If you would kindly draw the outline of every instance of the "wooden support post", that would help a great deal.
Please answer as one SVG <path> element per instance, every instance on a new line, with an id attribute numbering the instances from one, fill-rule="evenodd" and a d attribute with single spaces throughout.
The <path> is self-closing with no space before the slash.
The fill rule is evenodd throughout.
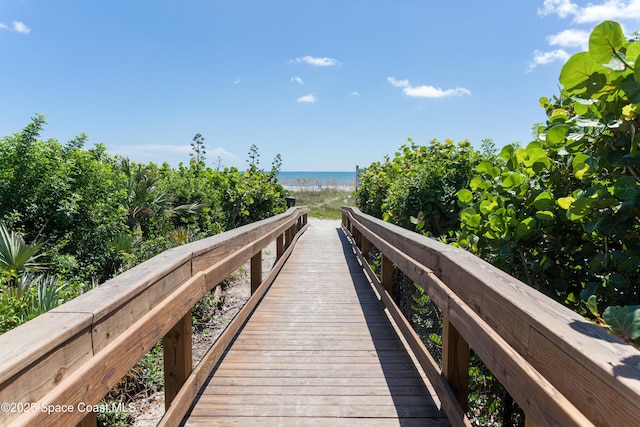
<path id="1" fill-rule="evenodd" d="M 469 363 L 469 345 L 451 323 L 445 313 L 443 317 L 442 342 L 442 373 L 447 380 L 462 409 L 466 412 L 468 408 Z"/>
<path id="2" fill-rule="evenodd" d="M 393 291 L 393 265 L 392 261 L 383 254 L 381 254 L 381 281 L 388 294 L 392 297 Z"/>
<path id="3" fill-rule="evenodd" d="M 184 383 L 192 371 L 192 323 L 191 310 L 167 333 L 163 339 L 164 369 L 165 409 L 168 409 Z"/>
<path id="4" fill-rule="evenodd" d="M 85 416 L 81 422 L 77 424 L 77 427 L 96 427 L 97 425 L 97 417 L 95 412 L 90 412 L 85 415 Z"/>
<path id="5" fill-rule="evenodd" d="M 258 288 L 262 282 L 262 251 L 260 251 L 251 258 L 250 266 L 251 284 L 251 295 L 253 295 Z"/>
<path id="6" fill-rule="evenodd" d="M 366 237 L 362 236 L 361 241 L 361 251 L 366 261 L 369 262 L 370 243 Z"/>
<path id="7" fill-rule="evenodd" d="M 295 231 L 294 230 L 295 226 L 292 226 L 285 231 L 285 248 L 288 248 L 291 244 L 293 241 L 295 235 Z"/>
<path id="8" fill-rule="evenodd" d="M 534 421 L 529 417 L 525 414 L 525 420 L 524 427 L 536 427 L 536 425 Z"/>
<path id="9" fill-rule="evenodd" d="M 281 234 L 276 237 L 276 257 L 278 261 L 284 253 L 284 238 L 282 234 Z"/>

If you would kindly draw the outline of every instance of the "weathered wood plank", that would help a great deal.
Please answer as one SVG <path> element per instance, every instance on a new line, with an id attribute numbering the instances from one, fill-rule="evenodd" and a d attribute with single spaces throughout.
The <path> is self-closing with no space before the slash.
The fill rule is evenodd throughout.
<path id="1" fill-rule="evenodd" d="M 427 426 L 432 427 L 440 427 L 449 426 L 448 420 L 441 418 L 399 418 L 395 419 L 387 418 L 349 418 L 343 423 L 351 427 L 423 427 Z M 263 417 L 237 416 L 239 417 L 191 417 L 185 427 L 224 427 L 233 426 L 250 427 L 257 426 L 264 427 L 267 420 Z M 290 426 L 303 427 L 335 427 L 337 422 L 336 417 L 308 417 L 304 418 L 294 417 L 271 417 L 268 419 L 269 425 L 286 427 Z"/>
<path id="2" fill-rule="evenodd" d="M 76 408 L 79 402 L 96 404 L 142 356 L 184 316 L 204 293 L 204 278 L 202 274 L 198 274 L 173 292 L 172 297 L 165 300 L 136 322 L 124 333 L 111 342 L 108 346 L 66 379 L 60 387 L 54 389 L 39 400 L 38 404 L 43 403 L 50 405 L 72 405 Z M 72 425 L 82 420 L 84 414 L 75 410 L 74 412 L 35 412 L 23 414 L 16 422 L 20 425 Z"/>
<path id="3" fill-rule="evenodd" d="M 161 427 L 179 424 L 191 407 L 195 397 L 213 368 L 224 354 L 227 347 L 246 320 L 270 287 L 293 250 L 295 244 L 306 229 L 305 225 L 295 237 L 292 243 L 280 257 L 267 276 L 240 311 L 219 337 L 187 380 L 172 404 L 167 410 L 157 426 Z"/>
<path id="4" fill-rule="evenodd" d="M 299 421 L 297 425 L 304 425 L 305 420 L 313 420 L 316 425 L 323 425 L 325 416 L 334 426 L 342 416 L 348 424 L 360 417 L 373 421 L 369 425 L 375 425 L 384 418 L 397 424 L 400 417 L 404 426 L 406 419 L 420 420 L 420 425 L 441 424 L 444 416 L 430 386 L 425 383 L 371 288 L 347 241 L 340 239 L 336 225 L 333 229 L 315 232 L 313 226 L 302 238 L 271 288 L 237 337 L 202 391 L 186 424 L 204 422 L 203 416 L 226 420 L 231 424 L 244 421 L 251 423 L 252 416 L 265 417 L 263 423 L 276 425 L 283 415 Z M 352 261 L 346 262 L 345 254 L 352 256 Z"/>
<path id="5" fill-rule="evenodd" d="M 165 394 L 165 408 L 168 408 L 178 393 L 180 389 L 192 371 L 192 324 L 191 311 L 189 311 L 169 332 L 163 339 L 164 384 Z"/>
<path id="6" fill-rule="evenodd" d="M 580 316 L 468 253 L 361 214 L 357 209 L 347 208 L 346 212 L 351 216 L 351 228 L 358 221 L 370 230 L 365 232 L 358 226 L 367 237 L 378 238 L 374 245 L 395 250 L 411 270 L 411 262 L 407 262 L 407 258 L 423 265 L 448 286 L 513 348 L 577 408 L 590 419 L 609 425 L 622 425 L 640 416 L 640 365 L 626 362 L 639 358 L 637 350 L 606 334 L 603 329 L 584 320 Z M 547 357 L 531 345 L 538 336 L 552 344 L 544 351 L 553 351 L 556 363 L 546 363 Z M 618 418 L 602 414 L 601 410 L 623 404 L 625 408 L 615 412 L 625 416 Z M 434 286 L 432 300 L 447 304 L 447 296 Z M 518 402 L 526 405 L 530 400 L 532 392 L 523 390 L 521 395 L 527 402 Z M 421 282 L 426 273 L 416 270 L 415 280 Z M 624 370 L 625 374 L 614 373 L 614 367 Z M 472 325 L 466 325 L 468 333 L 474 334 Z M 444 312 L 451 312 L 451 306 L 442 307 Z M 573 378 L 570 382 L 566 380 L 570 371 Z M 486 355 L 496 352 L 486 348 Z M 601 390 L 613 390 L 609 394 Z M 553 397 L 552 402 L 557 403 L 557 398 Z M 602 405 L 593 405 L 597 401 Z"/>

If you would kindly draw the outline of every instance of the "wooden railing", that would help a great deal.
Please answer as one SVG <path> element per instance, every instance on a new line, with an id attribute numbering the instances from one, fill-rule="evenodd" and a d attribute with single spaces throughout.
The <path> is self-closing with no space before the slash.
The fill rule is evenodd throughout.
<path id="1" fill-rule="evenodd" d="M 0 425 L 27 425 L 48 426 L 96 424 L 95 410 L 102 410 L 97 404 L 121 379 L 159 340 L 163 339 L 166 412 L 162 425 L 178 425 L 207 375 L 250 312 L 272 281 L 301 233 L 306 227 L 308 207 L 297 207 L 277 216 L 164 252 L 65 304 L 0 336 Z M 196 368 L 192 370 L 191 329 L 191 309 L 197 301 L 250 258 L 251 262 L 251 286 L 253 295 Z M 275 240 L 278 260 L 266 279 L 262 280 L 262 249 Z"/>
<path id="2" fill-rule="evenodd" d="M 353 237 L 359 248 L 359 256 L 367 256 L 371 244 L 382 253 L 381 271 L 378 292 L 399 325 L 437 392 L 452 425 L 470 425 L 464 414 L 467 405 L 469 354 L 470 346 L 524 411 L 527 426 L 632 426 L 640 424 L 640 352 L 565 307 L 469 253 L 363 214 L 357 208 L 343 208 L 343 225 Z M 389 295 L 394 265 L 412 280 L 421 286 L 443 313 L 442 368 L 437 365 Z"/>

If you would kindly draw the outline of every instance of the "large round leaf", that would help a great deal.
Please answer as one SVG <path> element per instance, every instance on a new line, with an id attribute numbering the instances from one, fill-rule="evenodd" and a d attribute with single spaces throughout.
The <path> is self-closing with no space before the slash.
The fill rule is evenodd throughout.
<path id="1" fill-rule="evenodd" d="M 570 127 L 566 125 L 562 124 L 563 125 L 556 125 L 547 130 L 545 139 L 547 143 L 553 146 L 557 145 L 562 143 L 567 135 L 570 129 Z"/>
<path id="2" fill-rule="evenodd" d="M 638 183 L 633 177 L 629 176 L 625 176 L 616 180 L 614 187 L 614 196 L 620 200 L 626 200 L 631 198 L 635 198 L 638 190 Z"/>
<path id="3" fill-rule="evenodd" d="M 574 95 L 584 93 L 587 91 L 587 82 L 593 74 L 594 74 L 605 69 L 593 60 L 591 56 L 588 52 L 581 52 L 574 55 L 566 62 L 561 71 L 560 78 L 559 77 L 560 83 L 567 91 L 571 92 L 570 95 Z"/>
<path id="4" fill-rule="evenodd" d="M 519 237 L 525 237 L 531 234 L 535 230 L 536 226 L 536 220 L 533 218 L 526 218 L 518 224 L 516 231 L 516 235 Z"/>
<path id="5" fill-rule="evenodd" d="M 471 228 L 475 228 L 479 226 L 481 219 L 481 215 L 476 213 L 475 209 L 469 208 L 465 208 L 460 213 L 460 217 L 461 221 Z"/>
<path id="6" fill-rule="evenodd" d="M 539 210 L 552 210 L 555 206 L 555 200 L 553 196 L 550 192 L 541 192 L 535 199 L 533 203 L 534 207 Z"/>
<path id="7" fill-rule="evenodd" d="M 472 202 L 473 200 L 473 194 L 470 190 L 466 189 L 461 189 L 463 190 L 458 191 L 457 196 L 460 202 L 467 204 Z"/>
<path id="8" fill-rule="evenodd" d="M 535 215 L 536 215 L 536 219 L 537 218 L 544 221 L 552 221 L 555 219 L 555 215 L 553 212 L 544 210 L 542 211 L 537 211 Z"/>
<path id="9" fill-rule="evenodd" d="M 619 23 L 612 21 L 605 21 L 594 28 L 589 39 L 589 53 L 595 62 L 602 64 L 608 63 L 611 60 L 613 53 L 621 49 L 626 42 L 626 39 Z"/>

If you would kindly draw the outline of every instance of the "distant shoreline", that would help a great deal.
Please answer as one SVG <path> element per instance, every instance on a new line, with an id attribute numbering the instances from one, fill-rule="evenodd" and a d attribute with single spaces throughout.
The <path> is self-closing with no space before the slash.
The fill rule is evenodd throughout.
<path id="1" fill-rule="evenodd" d="M 351 191 L 355 190 L 356 180 L 356 175 L 355 171 L 347 172 L 329 172 L 325 171 L 305 172 L 294 172 L 287 171 L 278 173 L 278 179 L 281 185 L 290 191 L 316 191 L 326 189 L 335 189 L 347 191 Z"/>

